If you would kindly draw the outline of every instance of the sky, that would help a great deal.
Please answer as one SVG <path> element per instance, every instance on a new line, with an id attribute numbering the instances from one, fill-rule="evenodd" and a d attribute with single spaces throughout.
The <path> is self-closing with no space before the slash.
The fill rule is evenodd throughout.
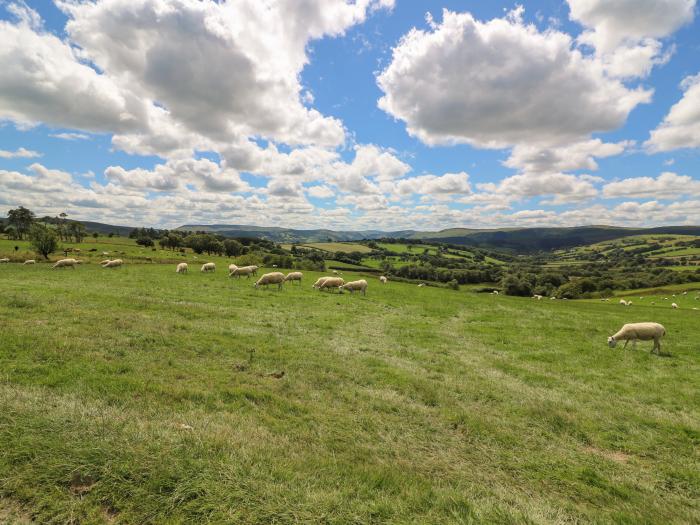
<path id="1" fill-rule="evenodd" d="M 66 212 L 70 218 L 136 226 L 175 227 L 185 224 L 245 224 L 309 229 L 380 230 L 591 225 L 643 226 L 700 224 L 700 24 L 696 0 L 536 0 L 519 3 L 493 1 L 331 0 L 0 0 L 0 216 L 22 204 L 41 216 Z"/>

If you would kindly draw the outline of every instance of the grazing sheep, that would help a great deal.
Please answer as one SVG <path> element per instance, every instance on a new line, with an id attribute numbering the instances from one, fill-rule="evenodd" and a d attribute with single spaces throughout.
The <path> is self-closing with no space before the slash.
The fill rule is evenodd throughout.
<path id="1" fill-rule="evenodd" d="M 257 266 L 247 266 L 243 267 L 238 267 L 231 271 L 230 270 L 229 277 L 237 276 L 239 279 L 241 275 L 245 275 L 248 278 L 250 278 L 250 275 L 255 275 L 257 270 Z"/>
<path id="2" fill-rule="evenodd" d="M 286 281 L 298 281 L 300 286 L 303 278 L 303 273 L 301 272 L 291 272 L 286 275 L 285 280 Z"/>
<path id="3" fill-rule="evenodd" d="M 274 265 L 273 263 L 272 268 L 277 268 L 278 267 L 275 263 Z"/>
<path id="4" fill-rule="evenodd" d="M 685 296 L 686 294 L 687 296 L 687 291 L 685 291 L 681 294 Z"/>
<path id="5" fill-rule="evenodd" d="M 426 286 L 425 283 L 420 283 L 419 282 L 418 287 L 424 287 Z"/>
<path id="6" fill-rule="evenodd" d="M 211 272 L 215 272 L 216 267 L 215 263 L 210 262 L 208 263 L 203 264 L 200 271 L 203 273 Z"/>
<path id="7" fill-rule="evenodd" d="M 229 276 L 230 277 L 232 272 L 236 270 L 239 267 L 235 264 L 231 264 L 228 266 Z"/>
<path id="8" fill-rule="evenodd" d="M 22 264 L 25 265 L 31 265 L 36 264 L 36 261 L 34 260 L 24 260 L 26 261 Z"/>
<path id="9" fill-rule="evenodd" d="M 110 259 L 107 259 L 102 261 L 98 264 L 103 265 L 107 263 L 110 262 Z"/>
<path id="10" fill-rule="evenodd" d="M 672 309 L 677 309 L 679 308 L 677 304 L 676 303 L 672 303 L 671 306 Z"/>
<path id="11" fill-rule="evenodd" d="M 1 260 L 0 258 L 0 263 L 5 264 L 5 263 L 9 263 L 10 261 L 10 259 L 8 258 L 2 258 Z"/>
<path id="12" fill-rule="evenodd" d="M 538 294 L 536 294 L 531 297 L 537 300 L 542 300 L 543 298 L 543 296 Z"/>
<path id="13" fill-rule="evenodd" d="M 382 284 L 386 284 L 387 282 L 387 277 L 382 275 L 382 276 L 379 277 L 379 279 Z"/>
<path id="14" fill-rule="evenodd" d="M 661 324 L 650 322 L 645 322 L 641 323 L 636 323 L 626 324 L 615 334 L 607 338 L 610 348 L 614 348 L 619 340 L 625 340 L 624 349 L 629 341 L 633 340 L 633 348 L 636 347 L 637 340 L 647 341 L 653 339 L 654 343 L 653 352 L 659 353 L 661 348 L 660 339 L 666 334 L 666 330 Z"/>
<path id="15" fill-rule="evenodd" d="M 654 305 L 657 303 L 654 301 L 653 301 L 649 304 Z"/>
<path id="16" fill-rule="evenodd" d="M 332 272 L 334 275 L 338 275 L 338 271 L 337 270 L 333 270 Z"/>
<path id="17" fill-rule="evenodd" d="M 317 279 L 317 280 L 312 286 L 312 288 L 320 288 L 320 285 L 329 277 L 321 277 Z"/>
<path id="18" fill-rule="evenodd" d="M 630 306 L 632 305 L 632 301 L 631 300 L 627 302 L 626 306 Z"/>
<path id="19" fill-rule="evenodd" d="M 623 299 L 620 299 L 619 304 L 624 305 L 622 306 L 627 306 L 627 301 Z"/>
<path id="20" fill-rule="evenodd" d="M 75 266 L 79 264 L 78 260 L 71 258 L 67 258 L 69 259 L 62 259 L 56 262 L 52 267 L 52 269 L 68 267 L 75 269 Z"/>
<path id="21" fill-rule="evenodd" d="M 254 285 L 256 289 L 262 285 L 267 286 L 271 284 L 277 284 L 279 289 L 281 290 L 283 286 L 285 279 L 285 275 L 280 272 L 271 272 L 263 275 Z"/>
<path id="22" fill-rule="evenodd" d="M 102 265 L 103 268 L 117 268 L 121 267 L 123 263 L 122 259 L 114 259 Z"/>
<path id="23" fill-rule="evenodd" d="M 330 289 L 334 288 L 338 289 L 345 284 L 344 278 L 336 277 L 329 277 L 322 282 L 319 287 L 320 290 L 326 289 Z"/>
<path id="24" fill-rule="evenodd" d="M 259 268 L 257 265 L 251 265 L 251 266 L 246 267 L 251 269 L 252 275 L 257 276 L 257 272 Z"/>
<path id="25" fill-rule="evenodd" d="M 176 268 L 176 272 L 177 274 L 186 273 L 188 272 L 188 264 L 183 262 L 184 263 L 179 263 Z"/>
<path id="26" fill-rule="evenodd" d="M 550 300 L 555 300 L 557 299 L 556 296 L 552 296 L 551 298 L 550 296 Z"/>
<path id="27" fill-rule="evenodd" d="M 499 295 L 499 291 L 497 290 L 493 290 L 492 294 L 495 295 Z"/>
<path id="28" fill-rule="evenodd" d="M 102 251 L 102 256 L 108 256 L 109 254 L 109 252 L 104 251 L 103 253 Z"/>
<path id="29" fill-rule="evenodd" d="M 366 295 L 366 291 L 368 284 L 366 280 L 362 279 L 362 280 L 353 281 L 342 285 L 338 288 L 340 292 L 346 290 L 350 291 L 352 294 L 356 291 L 361 291 L 362 295 Z"/>

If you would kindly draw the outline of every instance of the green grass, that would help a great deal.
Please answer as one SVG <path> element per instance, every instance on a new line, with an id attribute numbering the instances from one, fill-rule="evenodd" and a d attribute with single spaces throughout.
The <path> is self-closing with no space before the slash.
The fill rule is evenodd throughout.
<path id="1" fill-rule="evenodd" d="M 368 253 L 372 251 L 367 245 L 356 243 L 334 242 L 321 242 L 317 243 L 311 243 L 299 244 L 296 246 L 301 247 L 312 248 L 324 251 L 349 253 L 353 252 Z"/>
<path id="2" fill-rule="evenodd" d="M 641 319 L 637 309 L 578 301 L 541 301 L 371 281 L 367 296 L 315 292 L 309 285 L 319 274 L 308 273 L 302 287 L 255 291 L 250 280 L 228 280 L 224 273 L 176 275 L 170 265 L 129 265 L 111 272 L 92 265 L 62 271 L 12 264 L 0 266 L 0 509 L 19 507 L 39 523 L 500 523 L 691 523 L 700 521 L 700 356 L 697 350 L 700 328 L 696 311 L 659 309 Z M 634 350 L 608 349 L 605 338 L 627 321 L 658 320 L 669 329 L 662 358 L 650 354 L 648 343 Z M 281 379 L 268 374 L 285 371 Z"/>

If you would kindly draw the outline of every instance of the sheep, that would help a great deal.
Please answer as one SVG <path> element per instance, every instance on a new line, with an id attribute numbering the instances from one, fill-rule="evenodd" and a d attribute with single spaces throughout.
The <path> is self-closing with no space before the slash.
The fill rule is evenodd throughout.
<path id="1" fill-rule="evenodd" d="M 333 270 L 332 272 L 334 275 L 338 275 L 338 271 L 337 270 Z"/>
<path id="2" fill-rule="evenodd" d="M 542 300 L 543 298 L 543 296 L 538 294 L 536 294 L 531 297 L 537 300 Z"/>
<path id="3" fill-rule="evenodd" d="M 379 277 L 379 279 L 382 284 L 386 284 L 387 282 L 387 277 L 382 275 L 382 276 Z"/>
<path id="4" fill-rule="evenodd" d="M 345 284 L 344 278 L 336 277 L 328 277 L 320 284 L 319 289 L 321 290 L 326 289 L 330 289 L 334 288 L 338 289 Z"/>
<path id="5" fill-rule="evenodd" d="M 108 256 L 109 254 L 109 252 L 105 251 L 103 251 L 102 254 L 102 256 Z"/>
<path id="6" fill-rule="evenodd" d="M 103 265 L 110 262 L 111 260 L 109 259 L 107 259 L 102 261 L 98 264 Z"/>
<path id="7" fill-rule="evenodd" d="M 210 262 L 208 263 L 203 264 L 200 271 L 203 273 L 211 272 L 215 272 L 216 267 L 215 263 Z"/>
<path id="8" fill-rule="evenodd" d="M 229 277 L 230 277 L 232 272 L 236 270 L 239 267 L 235 264 L 230 264 L 228 267 Z"/>
<path id="9" fill-rule="evenodd" d="M 687 291 L 685 291 L 681 294 L 685 296 L 686 294 L 687 296 Z"/>
<path id="10" fill-rule="evenodd" d="M 10 262 L 10 259 L 8 258 L 2 258 L 1 260 L 0 258 L 0 263 L 5 264 Z"/>
<path id="11" fill-rule="evenodd" d="M 351 291 L 349 292 L 354 294 L 354 291 L 361 291 L 362 295 L 366 295 L 366 291 L 368 284 L 366 280 L 362 279 L 362 280 L 353 281 L 342 285 L 338 288 L 340 293 L 345 290 Z"/>
<path id="12" fill-rule="evenodd" d="M 552 296 L 551 298 L 550 296 L 550 300 L 555 300 L 557 299 L 556 296 Z"/>
<path id="13" fill-rule="evenodd" d="M 31 265 L 36 264 L 36 261 L 34 260 L 25 260 L 23 264 L 24 265 Z"/>
<path id="14" fill-rule="evenodd" d="M 426 286 L 425 283 L 420 283 L 419 282 L 418 287 L 424 287 Z"/>
<path id="15" fill-rule="evenodd" d="M 679 308 L 677 304 L 675 302 L 671 304 L 671 308 L 673 309 L 677 309 Z"/>
<path id="16" fill-rule="evenodd" d="M 286 281 L 298 281 L 300 286 L 303 278 L 303 273 L 301 272 L 291 272 L 286 275 L 285 280 Z"/>
<path id="17" fill-rule="evenodd" d="M 179 263 L 176 268 L 176 272 L 177 274 L 186 273 L 188 272 L 188 264 L 184 262 L 183 263 Z"/>
<path id="18" fill-rule="evenodd" d="M 624 306 L 628 306 L 628 304 L 626 300 L 622 299 L 620 299 L 619 304 Z"/>
<path id="19" fill-rule="evenodd" d="M 249 265 L 251 266 L 246 267 L 251 269 L 251 274 L 255 276 L 257 276 L 257 270 L 260 268 L 256 265 Z"/>
<path id="20" fill-rule="evenodd" d="M 631 306 L 633 304 L 631 300 L 627 302 L 626 306 Z"/>
<path id="21" fill-rule="evenodd" d="M 75 266 L 80 263 L 75 259 L 71 258 L 66 258 L 68 259 L 62 259 L 56 262 L 52 267 L 52 269 L 68 267 L 75 269 Z"/>
<path id="22" fill-rule="evenodd" d="M 653 352 L 659 353 L 661 348 L 660 339 L 666 334 L 666 330 L 661 324 L 650 322 L 643 322 L 641 323 L 634 323 L 626 324 L 615 334 L 608 338 L 608 344 L 610 348 L 614 348 L 619 340 L 623 340 L 626 342 L 622 349 L 626 348 L 628 341 L 633 340 L 633 348 L 636 347 L 637 340 L 647 341 L 653 339 L 654 343 Z"/>
<path id="23" fill-rule="evenodd" d="M 495 295 L 499 295 L 499 291 L 497 290 L 493 290 L 492 294 Z"/>
<path id="24" fill-rule="evenodd" d="M 649 304 L 654 305 L 657 303 L 654 301 L 653 301 Z"/>
<path id="25" fill-rule="evenodd" d="M 254 269 L 257 270 L 257 266 L 246 266 L 244 267 L 238 267 L 234 270 L 230 271 L 229 276 L 230 277 L 236 276 L 240 278 L 241 275 L 245 275 L 248 278 L 250 278 L 250 275 L 255 275 Z"/>
<path id="26" fill-rule="evenodd" d="M 117 268 L 121 267 L 123 263 L 122 259 L 114 259 L 102 265 L 103 268 Z"/>
<path id="27" fill-rule="evenodd" d="M 312 286 L 312 288 L 319 288 L 320 290 L 320 285 L 329 277 L 321 277 L 317 279 L 317 280 Z"/>
<path id="28" fill-rule="evenodd" d="M 277 284 L 280 291 L 283 286 L 285 279 L 285 275 L 280 272 L 271 272 L 263 275 L 254 285 L 256 289 L 262 285 L 267 286 L 270 284 Z"/>

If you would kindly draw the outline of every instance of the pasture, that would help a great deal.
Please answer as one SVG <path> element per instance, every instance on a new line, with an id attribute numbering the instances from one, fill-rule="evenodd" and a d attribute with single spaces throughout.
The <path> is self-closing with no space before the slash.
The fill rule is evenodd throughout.
<path id="1" fill-rule="evenodd" d="M 47 265 L 0 264 L 0 515 L 31 517 L 42 523 L 582 523 L 688 523 L 700 521 L 700 325 L 698 313 L 685 309 L 637 309 L 584 301 L 539 301 L 391 282 L 383 287 L 375 277 L 344 272 L 346 280 L 366 277 L 371 285 L 366 296 L 317 292 L 309 286 L 320 274 L 306 271 L 303 286 L 287 285 L 284 290 L 254 290 L 253 279 L 228 279 L 223 268 L 212 274 L 175 275 L 174 264 L 130 264 L 111 272 L 91 263 L 74 270 L 50 270 Z M 659 321 L 669 330 L 660 357 L 650 354 L 651 343 L 640 343 L 636 351 L 607 348 L 606 337 L 629 321 Z"/>

